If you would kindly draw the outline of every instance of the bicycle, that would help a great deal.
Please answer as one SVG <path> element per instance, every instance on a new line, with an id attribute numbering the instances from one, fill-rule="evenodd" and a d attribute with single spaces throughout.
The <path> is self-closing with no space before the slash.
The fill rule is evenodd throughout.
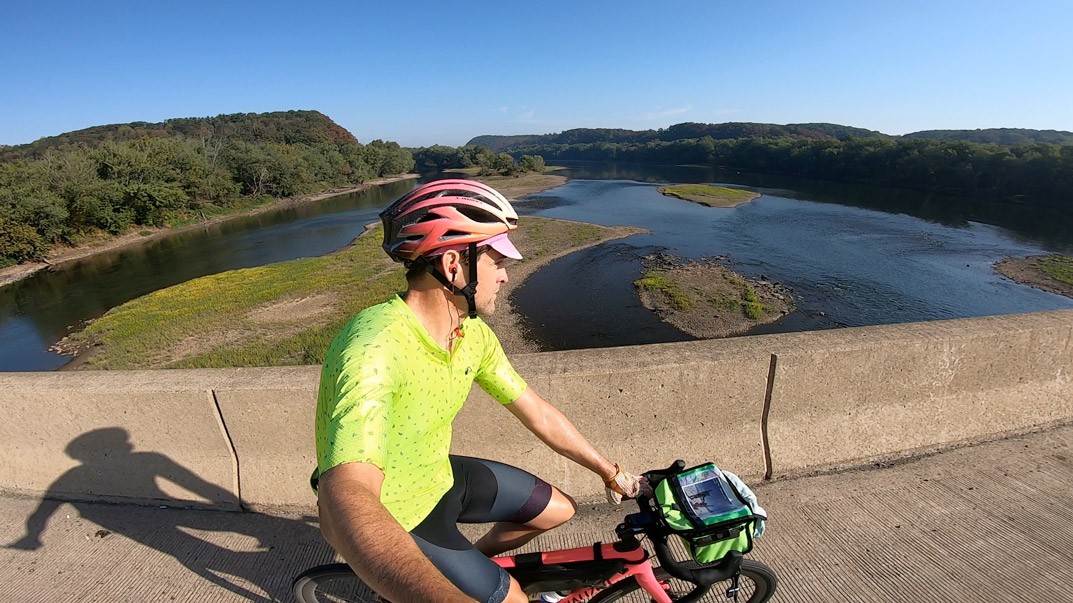
<path id="1" fill-rule="evenodd" d="M 661 519 L 651 498 L 642 496 L 637 499 L 639 512 L 625 515 L 624 522 L 616 526 L 617 541 L 554 551 L 525 553 L 491 558 L 517 580 L 527 594 L 556 591 L 563 595 L 561 603 L 602 603 L 621 602 L 690 603 L 702 600 L 711 593 L 716 601 L 723 598 L 750 603 L 764 603 L 774 594 L 779 580 L 771 568 L 759 561 L 744 559 L 741 553 L 733 551 L 716 563 L 708 565 L 675 559 L 667 538 L 673 533 Z M 356 576 L 346 563 L 316 566 L 295 577 L 293 591 L 299 603 L 354 603 L 383 601 Z M 653 488 L 663 479 L 682 470 L 685 465 L 680 459 L 666 469 L 644 472 Z M 653 566 L 651 556 L 639 536 L 650 540 L 660 566 Z"/>

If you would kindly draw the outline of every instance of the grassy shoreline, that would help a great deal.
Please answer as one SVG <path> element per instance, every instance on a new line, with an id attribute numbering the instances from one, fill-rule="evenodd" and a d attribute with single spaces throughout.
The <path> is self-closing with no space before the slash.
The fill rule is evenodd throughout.
<path id="1" fill-rule="evenodd" d="M 658 188 L 659 192 L 667 196 L 671 196 L 711 207 L 729 208 L 753 201 L 762 195 L 753 191 L 703 184 L 680 184 Z"/>

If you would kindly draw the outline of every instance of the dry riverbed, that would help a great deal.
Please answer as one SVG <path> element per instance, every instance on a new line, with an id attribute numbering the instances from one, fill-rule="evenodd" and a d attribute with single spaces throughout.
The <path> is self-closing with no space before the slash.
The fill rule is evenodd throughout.
<path id="1" fill-rule="evenodd" d="M 714 258 L 697 261 L 684 260 L 665 254 L 658 254 L 645 258 L 642 278 L 635 282 L 642 303 L 676 328 L 699 338 L 719 338 L 742 333 L 755 326 L 772 322 L 793 311 L 795 307 L 790 289 L 764 279 L 748 279 L 730 270 L 722 264 L 723 258 Z"/>

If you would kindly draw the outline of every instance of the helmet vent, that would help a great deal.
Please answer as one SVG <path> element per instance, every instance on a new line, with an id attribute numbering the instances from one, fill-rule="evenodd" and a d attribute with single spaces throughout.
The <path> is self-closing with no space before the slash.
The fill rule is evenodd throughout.
<path id="1" fill-rule="evenodd" d="M 473 221 L 480 222 L 486 222 L 495 221 L 494 219 L 490 220 L 488 212 L 479 208 L 477 208 L 466 206 L 455 206 L 457 211 Z"/>

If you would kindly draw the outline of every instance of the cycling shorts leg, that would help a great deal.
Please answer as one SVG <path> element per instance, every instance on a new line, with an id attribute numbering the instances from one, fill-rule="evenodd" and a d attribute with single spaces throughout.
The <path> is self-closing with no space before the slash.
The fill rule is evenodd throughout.
<path id="1" fill-rule="evenodd" d="M 536 517 L 546 508 L 551 496 L 551 486 L 529 473 L 511 466 L 487 460 L 451 455 L 450 460 L 454 476 L 454 484 L 428 516 L 410 532 L 415 542 L 438 569 L 462 591 L 481 602 L 501 603 L 509 592 L 509 574 L 474 548 L 458 529 L 457 523 L 482 523 L 506 521 L 524 523 Z"/>

